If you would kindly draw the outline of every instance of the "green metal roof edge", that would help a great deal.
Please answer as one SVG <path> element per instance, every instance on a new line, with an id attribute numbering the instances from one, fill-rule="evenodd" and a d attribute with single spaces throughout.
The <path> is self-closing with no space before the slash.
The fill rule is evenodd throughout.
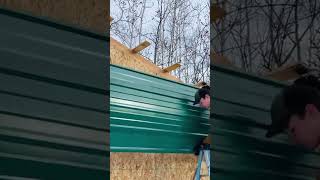
<path id="1" fill-rule="evenodd" d="M 36 17 L 25 11 L 18 12 L 10 10 L 2 6 L 0 6 L 0 14 L 2 14 L 21 19 L 28 21 L 34 22 L 48 26 L 58 29 L 71 32 L 97 39 L 101 40 L 108 41 L 110 40 L 107 33 L 105 35 L 91 30 L 86 29 L 76 25 L 74 25 L 58 22 L 58 21 L 48 17 Z"/>
<path id="2" fill-rule="evenodd" d="M 116 67 L 122 69 L 127 70 L 141 74 L 145 75 L 159 79 L 175 83 L 189 87 L 191 87 L 195 89 L 197 89 L 197 87 L 187 84 L 183 83 L 168 79 L 157 76 L 150 74 L 137 70 L 132 69 L 127 67 L 122 66 L 113 64 L 110 64 L 110 68 L 111 66 Z"/>
<path id="3" fill-rule="evenodd" d="M 217 69 L 222 72 L 223 72 L 237 76 L 243 77 L 250 80 L 262 82 L 262 83 L 271 85 L 279 87 L 284 87 L 289 85 L 289 83 L 282 82 L 270 79 L 264 77 L 260 77 L 257 75 L 252 74 L 254 73 L 247 73 L 242 71 L 238 69 L 233 68 L 224 66 L 222 65 L 218 65 L 214 63 L 210 65 L 210 67 L 211 70 Z M 211 69 L 211 68 L 215 68 L 213 69 Z"/>

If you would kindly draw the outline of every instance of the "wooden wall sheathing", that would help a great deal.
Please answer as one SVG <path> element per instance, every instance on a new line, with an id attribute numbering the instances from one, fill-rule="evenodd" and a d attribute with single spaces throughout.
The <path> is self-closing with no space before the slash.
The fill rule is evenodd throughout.
<path id="1" fill-rule="evenodd" d="M 56 21 L 66 24 L 79 26 L 86 29 L 96 32 L 103 33 L 103 34 L 107 32 L 108 19 L 109 13 L 109 0 L 0 0 L 0 6 L 14 11 L 20 12 L 24 12 L 29 13 L 34 16 L 47 17 Z"/>
<path id="2" fill-rule="evenodd" d="M 110 172 L 111 180 L 124 180 L 122 179 L 131 180 L 192 180 L 196 168 L 197 162 L 197 156 L 190 154 L 177 154 L 169 153 L 171 154 L 155 153 L 116 153 L 112 152 L 110 155 Z M 202 174 L 207 174 L 206 166 L 203 162 L 202 167 Z M 209 177 L 204 177 L 200 180 L 209 180 Z"/>

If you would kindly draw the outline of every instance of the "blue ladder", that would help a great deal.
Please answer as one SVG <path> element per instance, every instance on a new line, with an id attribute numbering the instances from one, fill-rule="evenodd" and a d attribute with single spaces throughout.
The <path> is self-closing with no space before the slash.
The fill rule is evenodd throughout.
<path id="1" fill-rule="evenodd" d="M 197 168 L 194 176 L 194 180 L 201 180 L 201 177 L 209 176 L 210 178 L 210 144 L 204 144 L 200 147 L 200 151 L 198 157 Z M 206 164 L 208 169 L 208 175 L 201 175 L 201 167 L 203 159 L 205 159 Z"/>

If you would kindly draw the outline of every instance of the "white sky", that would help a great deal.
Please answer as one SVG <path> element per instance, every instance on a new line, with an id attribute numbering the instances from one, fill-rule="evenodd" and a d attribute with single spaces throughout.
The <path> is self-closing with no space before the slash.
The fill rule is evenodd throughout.
<path id="1" fill-rule="evenodd" d="M 153 28 L 153 26 L 155 23 L 156 22 L 151 19 L 156 15 L 157 4 L 157 0 L 147 0 L 146 3 L 147 3 L 147 7 L 145 13 L 144 21 L 143 26 L 144 32 L 149 32 L 150 28 Z M 115 1 L 116 0 L 111 0 L 110 5 L 110 13 L 112 17 L 116 20 L 118 19 L 120 15 L 120 11 L 118 6 L 116 6 Z M 197 6 L 198 4 L 202 4 L 202 8 L 203 7 L 209 3 L 209 0 L 191 0 L 191 2 L 193 6 Z M 209 8 L 208 10 L 208 15 L 204 10 L 204 16 L 209 16 Z M 115 38 L 117 39 L 118 38 L 114 37 Z"/>
<path id="2" fill-rule="evenodd" d="M 158 4 L 157 0 L 146 0 L 147 7 L 144 14 L 143 24 L 143 28 L 142 33 L 146 33 L 155 32 L 155 30 L 157 23 L 155 20 L 152 20 L 153 17 L 156 17 L 156 12 Z M 209 21 L 209 10 L 208 3 L 209 5 L 209 0 L 190 0 L 191 4 L 195 7 L 200 5 L 201 8 L 203 13 L 200 15 L 202 16 L 201 20 L 203 24 L 209 24 L 209 22 L 205 22 L 205 21 Z M 191 17 L 190 22 L 190 26 L 186 26 L 189 28 L 184 30 L 187 32 L 187 36 L 188 36 L 192 37 L 194 33 L 199 32 L 194 30 L 199 27 L 198 24 L 200 23 L 195 15 L 199 12 L 195 11 L 189 16 Z M 121 14 L 120 8 L 114 3 L 118 0 L 111 0 L 110 5 L 110 13 L 114 20 L 115 21 L 119 20 Z M 148 58 L 152 61 L 153 61 L 154 46 L 151 42 L 151 46 L 142 51 L 142 55 Z M 111 37 L 123 43 L 121 39 L 117 38 L 111 31 Z M 208 72 L 205 78 L 207 82 L 211 81 L 209 79 L 210 70 L 208 69 Z M 149 40 L 147 41 L 152 42 L 151 40 L 145 37 L 143 38 L 146 38 L 141 40 Z M 192 67 L 188 68 L 191 70 L 188 72 L 192 74 Z M 207 27 L 208 33 L 210 30 L 210 26 Z M 208 43 L 210 43 L 210 41 L 208 38 Z M 208 67 L 203 67 L 205 68 L 210 68 Z M 209 58 L 208 56 L 208 60 L 209 62 Z M 136 44 L 137 42 L 133 43 Z M 171 0 L 166 0 L 169 1 Z"/>

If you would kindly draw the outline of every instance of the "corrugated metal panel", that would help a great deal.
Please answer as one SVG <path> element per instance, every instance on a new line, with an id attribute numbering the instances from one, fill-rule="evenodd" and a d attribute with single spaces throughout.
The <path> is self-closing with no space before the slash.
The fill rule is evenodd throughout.
<path id="1" fill-rule="evenodd" d="M 200 108 L 192 106 L 194 95 L 196 88 L 172 81 L 149 75 L 117 66 L 111 65 L 110 94 L 110 127 L 111 133 L 110 138 L 111 146 L 110 144 L 111 151 L 126 152 L 163 152 L 186 153 L 192 152 L 192 148 L 199 140 L 207 135 L 209 128 L 208 121 L 209 113 Z"/>
<path id="2" fill-rule="evenodd" d="M 107 77 L 107 49 L 108 41 L 106 37 L 22 14 L 15 13 L 4 9 L 0 9 L 0 54 L 1 58 L 0 69 L 0 173 L 0 179 L 21 178 L 54 179 L 107 179 L 109 175 L 109 158 L 108 141 L 109 123 L 106 119 L 108 100 Z"/>
<path id="3" fill-rule="evenodd" d="M 309 179 L 314 179 L 314 170 L 320 169 L 320 157 L 318 153 L 308 152 L 292 145 L 288 143 L 287 135 L 282 134 L 275 138 L 271 139 L 265 138 L 266 128 L 270 121 L 269 111 L 273 96 L 281 90 L 285 85 L 269 80 L 256 77 L 217 66 L 213 66 L 211 70 L 213 86 L 213 108 L 210 121 L 212 125 L 210 132 L 212 139 L 213 148 L 211 162 L 212 160 L 212 177 L 215 179 L 233 180 L 246 179 L 258 179 L 262 180 L 271 179 L 294 179 L 298 180 Z"/>

